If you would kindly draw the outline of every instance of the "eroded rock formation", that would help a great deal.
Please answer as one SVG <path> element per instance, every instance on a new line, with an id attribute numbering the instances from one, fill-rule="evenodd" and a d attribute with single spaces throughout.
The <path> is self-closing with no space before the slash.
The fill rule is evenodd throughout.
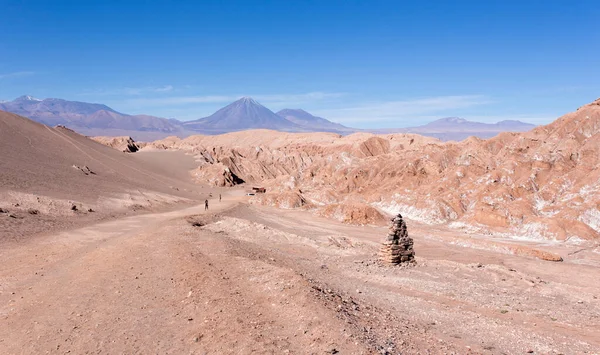
<path id="1" fill-rule="evenodd" d="M 172 137 L 149 144 L 146 149 L 178 149 L 194 154 L 200 164 L 194 173 L 198 182 L 225 185 L 236 184 L 232 179 L 222 178 L 226 169 L 243 181 L 267 187 L 267 194 L 254 197 L 256 203 L 289 205 L 287 196 L 298 193 L 303 206 L 310 206 L 325 214 L 339 215 L 344 222 L 353 223 L 353 218 L 367 214 L 327 207 L 332 205 L 367 206 L 392 215 L 400 213 L 407 218 L 428 224 L 445 224 L 463 231 L 488 233 L 506 237 L 537 240 L 579 240 L 600 238 L 600 101 L 596 101 L 560 118 L 551 124 L 523 133 L 503 133 L 486 141 L 472 137 L 460 142 L 441 142 L 435 139 L 409 134 L 376 135 L 361 133 L 344 136 L 328 133 L 293 134 L 262 130 L 239 132 L 216 136 L 194 136 L 183 139 Z"/>
<path id="2" fill-rule="evenodd" d="M 89 137 L 92 139 L 100 143 L 116 149 L 125 152 L 132 153 L 137 152 L 140 148 L 139 144 L 134 141 L 132 137 L 125 136 L 115 137 L 98 136 L 94 137 Z"/>

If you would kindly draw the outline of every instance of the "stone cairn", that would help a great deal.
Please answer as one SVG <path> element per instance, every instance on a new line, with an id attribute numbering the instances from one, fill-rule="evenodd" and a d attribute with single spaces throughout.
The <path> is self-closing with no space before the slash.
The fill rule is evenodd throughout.
<path id="1" fill-rule="evenodd" d="M 392 225 L 386 240 L 380 250 L 379 257 L 383 263 L 395 265 L 403 263 L 415 263 L 414 256 L 415 254 L 413 248 L 413 239 L 408 236 L 406 224 L 400 214 L 392 219 Z"/>

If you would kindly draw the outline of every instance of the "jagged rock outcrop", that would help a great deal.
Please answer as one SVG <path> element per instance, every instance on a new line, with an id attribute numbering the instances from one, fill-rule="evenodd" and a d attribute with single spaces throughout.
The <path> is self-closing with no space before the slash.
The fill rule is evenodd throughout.
<path id="1" fill-rule="evenodd" d="M 411 134 L 376 135 L 361 133 L 344 136 L 326 133 L 308 134 L 293 134 L 261 130 L 233 133 L 217 136 L 193 136 L 185 139 L 171 138 L 151 143 L 147 149 L 180 149 L 194 154 L 205 163 L 198 169 L 207 172 L 201 179 L 208 183 L 213 176 L 224 173 L 222 168 L 209 173 L 213 166 L 223 165 L 242 180 L 266 186 L 269 193 L 275 194 L 299 191 L 307 203 L 324 212 L 329 205 L 363 204 L 392 215 L 400 213 L 406 218 L 429 224 L 444 224 L 469 232 L 483 232 L 505 237 L 538 240 L 552 239 L 576 241 L 600 238 L 600 106 L 597 101 L 560 118 L 551 124 L 523 133 L 504 133 L 487 140 L 472 137 L 460 142 L 446 142 Z M 278 201 L 272 197 L 264 202 Z"/>
<path id="2" fill-rule="evenodd" d="M 133 153 L 138 151 L 141 147 L 132 139 L 134 138 L 126 136 L 116 137 L 97 136 L 95 137 L 89 137 L 98 142 L 118 150 L 125 152 Z"/>

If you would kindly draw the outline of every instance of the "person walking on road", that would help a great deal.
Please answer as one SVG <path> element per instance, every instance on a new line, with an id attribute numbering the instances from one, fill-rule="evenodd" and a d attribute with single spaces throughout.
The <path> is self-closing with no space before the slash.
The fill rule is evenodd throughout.
<path id="1" fill-rule="evenodd" d="M 208 210 L 208 200 L 205 200 L 205 210 Z"/>
<path id="2" fill-rule="evenodd" d="M 219 194 L 219 202 L 221 202 L 221 194 Z"/>

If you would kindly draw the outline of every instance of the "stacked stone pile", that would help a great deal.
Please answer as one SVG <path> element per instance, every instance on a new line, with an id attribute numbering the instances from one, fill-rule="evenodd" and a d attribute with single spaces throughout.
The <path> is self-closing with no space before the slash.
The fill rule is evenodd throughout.
<path id="1" fill-rule="evenodd" d="M 408 236 L 406 224 L 400 214 L 392 219 L 392 225 L 386 240 L 380 250 L 379 257 L 382 262 L 389 264 L 413 263 L 414 261 L 413 239 Z"/>

